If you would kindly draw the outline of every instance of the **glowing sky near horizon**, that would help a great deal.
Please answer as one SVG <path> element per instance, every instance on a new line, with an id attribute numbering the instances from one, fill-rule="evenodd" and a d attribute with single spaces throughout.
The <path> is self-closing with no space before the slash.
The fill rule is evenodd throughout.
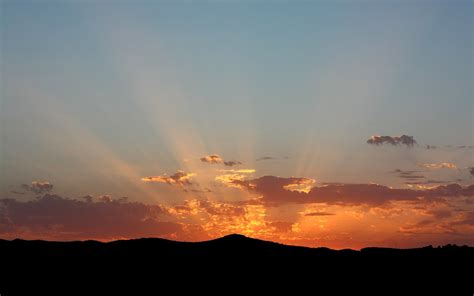
<path id="1" fill-rule="evenodd" d="M 202 240 L 236 232 L 260 238 L 301 245 L 357 248 L 373 245 L 401 247 L 449 243 L 474 245 L 474 186 L 474 126 L 472 1 L 314 1 L 291 3 L 267 1 L 202 1 L 173 3 L 164 1 L 1 1 L 0 238 L 91 239 L 106 240 L 147 236 L 157 236 L 181 240 Z"/>

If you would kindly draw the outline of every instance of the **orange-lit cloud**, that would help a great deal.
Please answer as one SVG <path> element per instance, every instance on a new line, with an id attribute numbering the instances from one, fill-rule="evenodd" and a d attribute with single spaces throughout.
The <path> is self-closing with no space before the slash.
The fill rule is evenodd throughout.
<path id="1" fill-rule="evenodd" d="M 196 175 L 195 173 L 189 173 L 179 170 L 174 174 L 170 176 L 166 175 L 144 177 L 140 179 L 144 182 L 151 182 L 166 183 L 172 185 L 191 185 L 190 178 Z"/>
<path id="2" fill-rule="evenodd" d="M 203 162 L 204 162 L 212 164 L 216 164 L 223 163 L 224 161 L 219 155 L 215 154 L 211 154 L 211 155 L 204 156 L 199 159 Z"/>
<path id="3" fill-rule="evenodd" d="M 293 183 L 283 186 L 284 189 L 289 191 L 300 192 L 309 193 L 313 186 L 315 182 L 315 180 L 314 179 L 304 178 L 296 178 Z"/>
<path id="4" fill-rule="evenodd" d="M 441 169 L 445 168 L 450 169 L 457 169 L 457 167 L 455 164 L 447 162 L 444 162 L 440 163 L 423 163 L 417 164 L 421 167 L 428 169 Z"/>
<path id="5" fill-rule="evenodd" d="M 200 158 L 201 161 L 206 163 L 213 164 L 223 164 L 226 166 L 231 166 L 243 164 L 241 163 L 243 162 L 231 160 L 229 161 L 224 160 L 222 157 L 216 154 L 212 154 L 210 155 L 204 156 Z"/>
<path id="6" fill-rule="evenodd" d="M 248 177 L 247 175 L 252 174 L 256 171 L 253 169 L 241 169 L 239 170 L 220 170 L 218 171 L 225 173 L 215 177 L 215 181 L 217 181 L 227 186 L 228 187 L 238 188 L 242 188 L 242 186 L 239 182 L 244 180 L 244 179 Z"/>

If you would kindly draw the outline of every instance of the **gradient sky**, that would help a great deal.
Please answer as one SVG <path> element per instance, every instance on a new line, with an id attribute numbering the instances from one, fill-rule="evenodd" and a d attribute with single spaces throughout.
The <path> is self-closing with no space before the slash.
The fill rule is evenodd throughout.
<path id="1" fill-rule="evenodd" d="M 313 1 L 290 3 L 277 1 L 15 1 L 1 1 L 0 238 L 91 239 L 104 240 L 149 236 L 158 236 L 181 240 L 201 240 L 236 232 L 256 237 L 300 245 L 358 248 L 371 245 L 403 247 L 445 243 L 474 244 L 474 129 L 473 70 L 473 2 L 467 1 Z M 411 145 L 397 142 L 403 134 L 414 137 Z M 378 134 L 388 138 L 370 138 Z"/>

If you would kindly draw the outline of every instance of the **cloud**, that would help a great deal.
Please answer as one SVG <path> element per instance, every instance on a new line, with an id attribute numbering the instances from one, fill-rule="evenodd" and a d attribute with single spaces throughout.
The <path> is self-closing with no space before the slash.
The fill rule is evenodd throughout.
<path id="1" fill-rule="evenodd" d="M 399 175 L 400 178 L 407 179 L 422 179 L 426 177 L 422 175 L 421 175 Z"/>
<path id="2" fill-rule="evenodd" d="M 241 185 L 235 182 L 236 181 L 242 181 L 250 174 L 252 174 L 256 171 L 253 169 L 242 169 L 236 170 L 230 169 L 232 170 L 220 170 L 218 171 L 226 173 L 215 177 L 215 181 L 217 181 L 229 187 L 237 188 L 241 188 Z"/>
<path id="3" fill-rule="evenodd" d="M 83 196 L 79 197 L 79 198 L 84 200 L 86 202 L 92 202 L 94 198 L 92 195 L 87 195 Z"/>
<path id="4" fill-rule="evenodd" d="M 375 135 L 370 138 L 367 142 L 368 144 L 375 145 L 379 146 L 377 145 L 389 144 L 395 146 L 401 145 L 405 145 L 408 147 L 412 147 L 417 144 L 416 140 L 411 136 L 404 135 L 400 136 L 381 136 Z"/>
<path id="5" fill-rule="evenodd" d="M 229 203 L 222 202 L 209 200 L 208 199 L 204 200 L 193 199 L 191 200 L 186 200 L 180 205 L 173 206 L 168 208 L 168 211 L 170 214 L 180 218 L 185 218 L 190 215 L 197 215 L 201 213 L 204 213 L 210 216 L 225 216 L 232 217 L 241 216 L 246 213 L 245 208 L 242 206 Z"/>
<path id="6" fill-rule="evenodd" d="M 283 186 L 284 189 L 289 191 L 300 192 L 308 193 L 314 185 L 315 181 L 314 179 L 306 178 L 296 178 L 293 183 Z"/>
<path id="7" fill-rule="evenodd" d="M 99 199 L 100 201 L 108 203 L 108 202 L 112 202 L 112 200 L 113 200 L 111 195 L 102 195 L 98 197 L 98 201 Z"/>
<path id="8" fill-rule="evenodd" d="M 266 226 L 273 228 L 276 232 L 280 232 L 284 233 L 291 232 L 294 224 L 294 222 L 280 221 L 273 221 L 271 222 L 265 222 Z"/>
<path id="9" fill-rule="evenodd" d="M 151 182 L 166 183 L 170 185 L 190 185 L 192 184 L 189 179 L 197 174 L 193 173 L 189 173 L 179 170 L 176 173 L 170 176 L 166 175 L 144 177 L 140 179 L 144 182 Z"/>
<path id="10" fill-rule="evenodd" d="M 474 212 L 472 211 L 467 212 L 463 213 L 461 219 L 459 219 L 450 223 L 450 226 L 456 226 L 460 225 L 463 226 L 465 225 L 470 226 L 474 226 Z"/>
<path id="11" fill-rule="evenodd" d="M 224 161 L 219 155 L 215 154 L 211 154 L 211 155 L 204 156 L 199 159 L 203 162 L 204 162 L 212 164 L 219 164 L 224 162 Z"/>
<path id="12" fill-rule="evenodd" d="M 414 187 L 420 189 L 426 189 L 435 188 L 437 185 L 434 184 L 446 184 L 450 183 L 450 181 L 436 180 L 427 180 L 423 181 L 409 181 L 404 183 L 409 187 Z"/>
<path id="13" fill-rule="evenodd" d="M 226 166 L 230 166 L 239 165 L 243 163 L 239 161 L 224 161 L 224 165 Z"/>
<path id="14" fill-rule="evenodd" d="M 447 162 L 444 162 L 440 163 L 421 163 L 417 165 L 419 166 L 428 169 L 441 169 L 445 168 L 450 169 L 457 169 L 457 167 L 455 164 Z"/>
<path id="15" fill-rule="evenodd" d="M 23 190 L 31 192 L 38 194 L 42 194 L 51 192 L 53 188 L 53 184 L 49 183 L 51 182 L 43 181 L 45 182 L 39 181 L 34 181 L 30 183 L 32 184 L 22 184 L 21 187 Z"/>
<path id="16" fill-rule="evenodd" d="M 330 216 L 335 215 L 334 213 L 324 212 L 316 211 L 318 212 L 313 212 L 305 213 L 304 216 Z"/>
<path id="17" fill-rule="evenodd" d="M 250 174 L 256 172 L 256 170 L 254 169 L 240 169 L 236 170 L 232 169 L 229 169 L 225 170 L 219 170 L 219 172 L 229 173 L 233 173 Z"/>
<path id="18" fill-rule="evenodd" d="M 473 149 L 474 147 L 474 145 L 460 145 L 462 146 L 458 146 L 455 148 L 460 149 Z"/>
<path id="19" fill-rule="evenodd" d="M 469 170 L 470 173 L 473 177 L 474 175 L 474 167 L 470 167 Z"/>
<path id="20" fill-rule="evenodd" d="M 212 154 L 210 155 L 204 156 L 200 158 L 201 161 L 206 163 L 213 164 L 224 164 L 225 166 L 229 166 L 240 165 L 243 163 L 239 161 L 229 160 L 231 161 L 225 161 L 222 157 L 217 154 Z"/>
<path id="21" fill-rule="evenodd" d="M 257 158 L 256 161 L 260 161 L 271 160 L 278 159 L 278 158 L 270 156 L 262 156 L 264 157 Z"/>
<path id="22" fill-rule="evenodd" d="M 178 223 L 162 221 L 161 218 L 167 216 L 168 212 L 164 207 L 157 205 L 148 205 L 136 202 L 126 202 L 115 200 L 101 201 L 95 202 L 64 198 L 57 195 L 46 194 L 37 200 L 22 202 L 12 199 L 0 199 L 0 219 L 4 225 L 0 230 L 0 235 L 4 237 L 14 237 L 69 240 L 70 239 L 96 239 L 105 240 L 123 238 L 154 237 L 175 234 L 182 232 L 182 226 Z"/>
<path id="23" fill-rule="evenodd" d="M 392 172 L 399 174 L 398 175 L 398 177 L 405 179 L 422 179 L 426 177 L 417 173 L 421 173 L 421 171 L 411 170 L 406 170 L 408 171 L 397 169 Z"/>
<path id="24" fill-rule="evenodd" d="M 415 201 L 419 202 L 459 196 L 474 197 L 474 185 L 464 187 L 458 184 L 441 185 L 434 188 L 424 190 L 404 189 L 398 189 L 376 184 L 336 184 L 317 187 L 313 187 L 307 191 L 296 191 L 288 190 L 289 186 L 302 184 L 307 178 L 299 178 L 291 177 L 287 178 L 272 176 L 264 176 L 259 178 L 248 180 L 242 179 L 226 180 L 226 185 L 229 186 L 245 189 L 260 196 L 262 202 L 271 205 L 278 205 L 288 203 L 320 203 L 344 205 L 379 205 L 393 201 Z"/>

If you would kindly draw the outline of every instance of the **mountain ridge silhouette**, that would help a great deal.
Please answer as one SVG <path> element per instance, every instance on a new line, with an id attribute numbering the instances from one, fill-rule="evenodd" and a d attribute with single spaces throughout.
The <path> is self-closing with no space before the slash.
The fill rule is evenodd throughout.
<path id="1" fill-rule="evenodd" d="M 144 238 L 103 242 L 91 240 L 63 242 L 38 240 L 0 240 L 0 294 L 5 295 L 28 295 L 32 286 L 39 295 L 53 294 L 51 283 L 66 283 L 78 289 L 96 287 L 110 288 L 107 283 L 112 282 L 124 285 L 132 285 L 134 289 L 147 281 L 151 283 L 159 279 L 159 283 L 170 283 L 178 280 L 184 283 L 192 283 L 206 291 L 211 278 L 215 283 L 226 284 L 236 290 L 245 289 L 243 278 L 264 291 L 273 288 L 278 291 L 282 286 L 289 285 L 293 290 L 299 288 L 301 293 L 308 290 L 315 281 L 320 289 L 327 288 L 340 291 L 353 292 L 362 287 L 365 295 L 369 287 L 381 285 L 400 292 L 413 291 L 449 291 L 452 296 L 458 291 L 471 296 L 474 290 L 472 271 L 474 264 L 474 247 L 450 245 L 439 247 L 427 246 L 419 248 L 405 249 L 369 247 L 358 250 L 347 249 L 335 250 L 324 247 L 313 248 L 289 245 L 247 237 L 239 234 L 232 234 L 203 242 L 182 242 L 159 238 Z M 180 285 L 180 290 L 195 286 Z M 226 289 L 218 294 L 228 294 Z M 86 274 L 87 281 L 82 280 Z"/>

